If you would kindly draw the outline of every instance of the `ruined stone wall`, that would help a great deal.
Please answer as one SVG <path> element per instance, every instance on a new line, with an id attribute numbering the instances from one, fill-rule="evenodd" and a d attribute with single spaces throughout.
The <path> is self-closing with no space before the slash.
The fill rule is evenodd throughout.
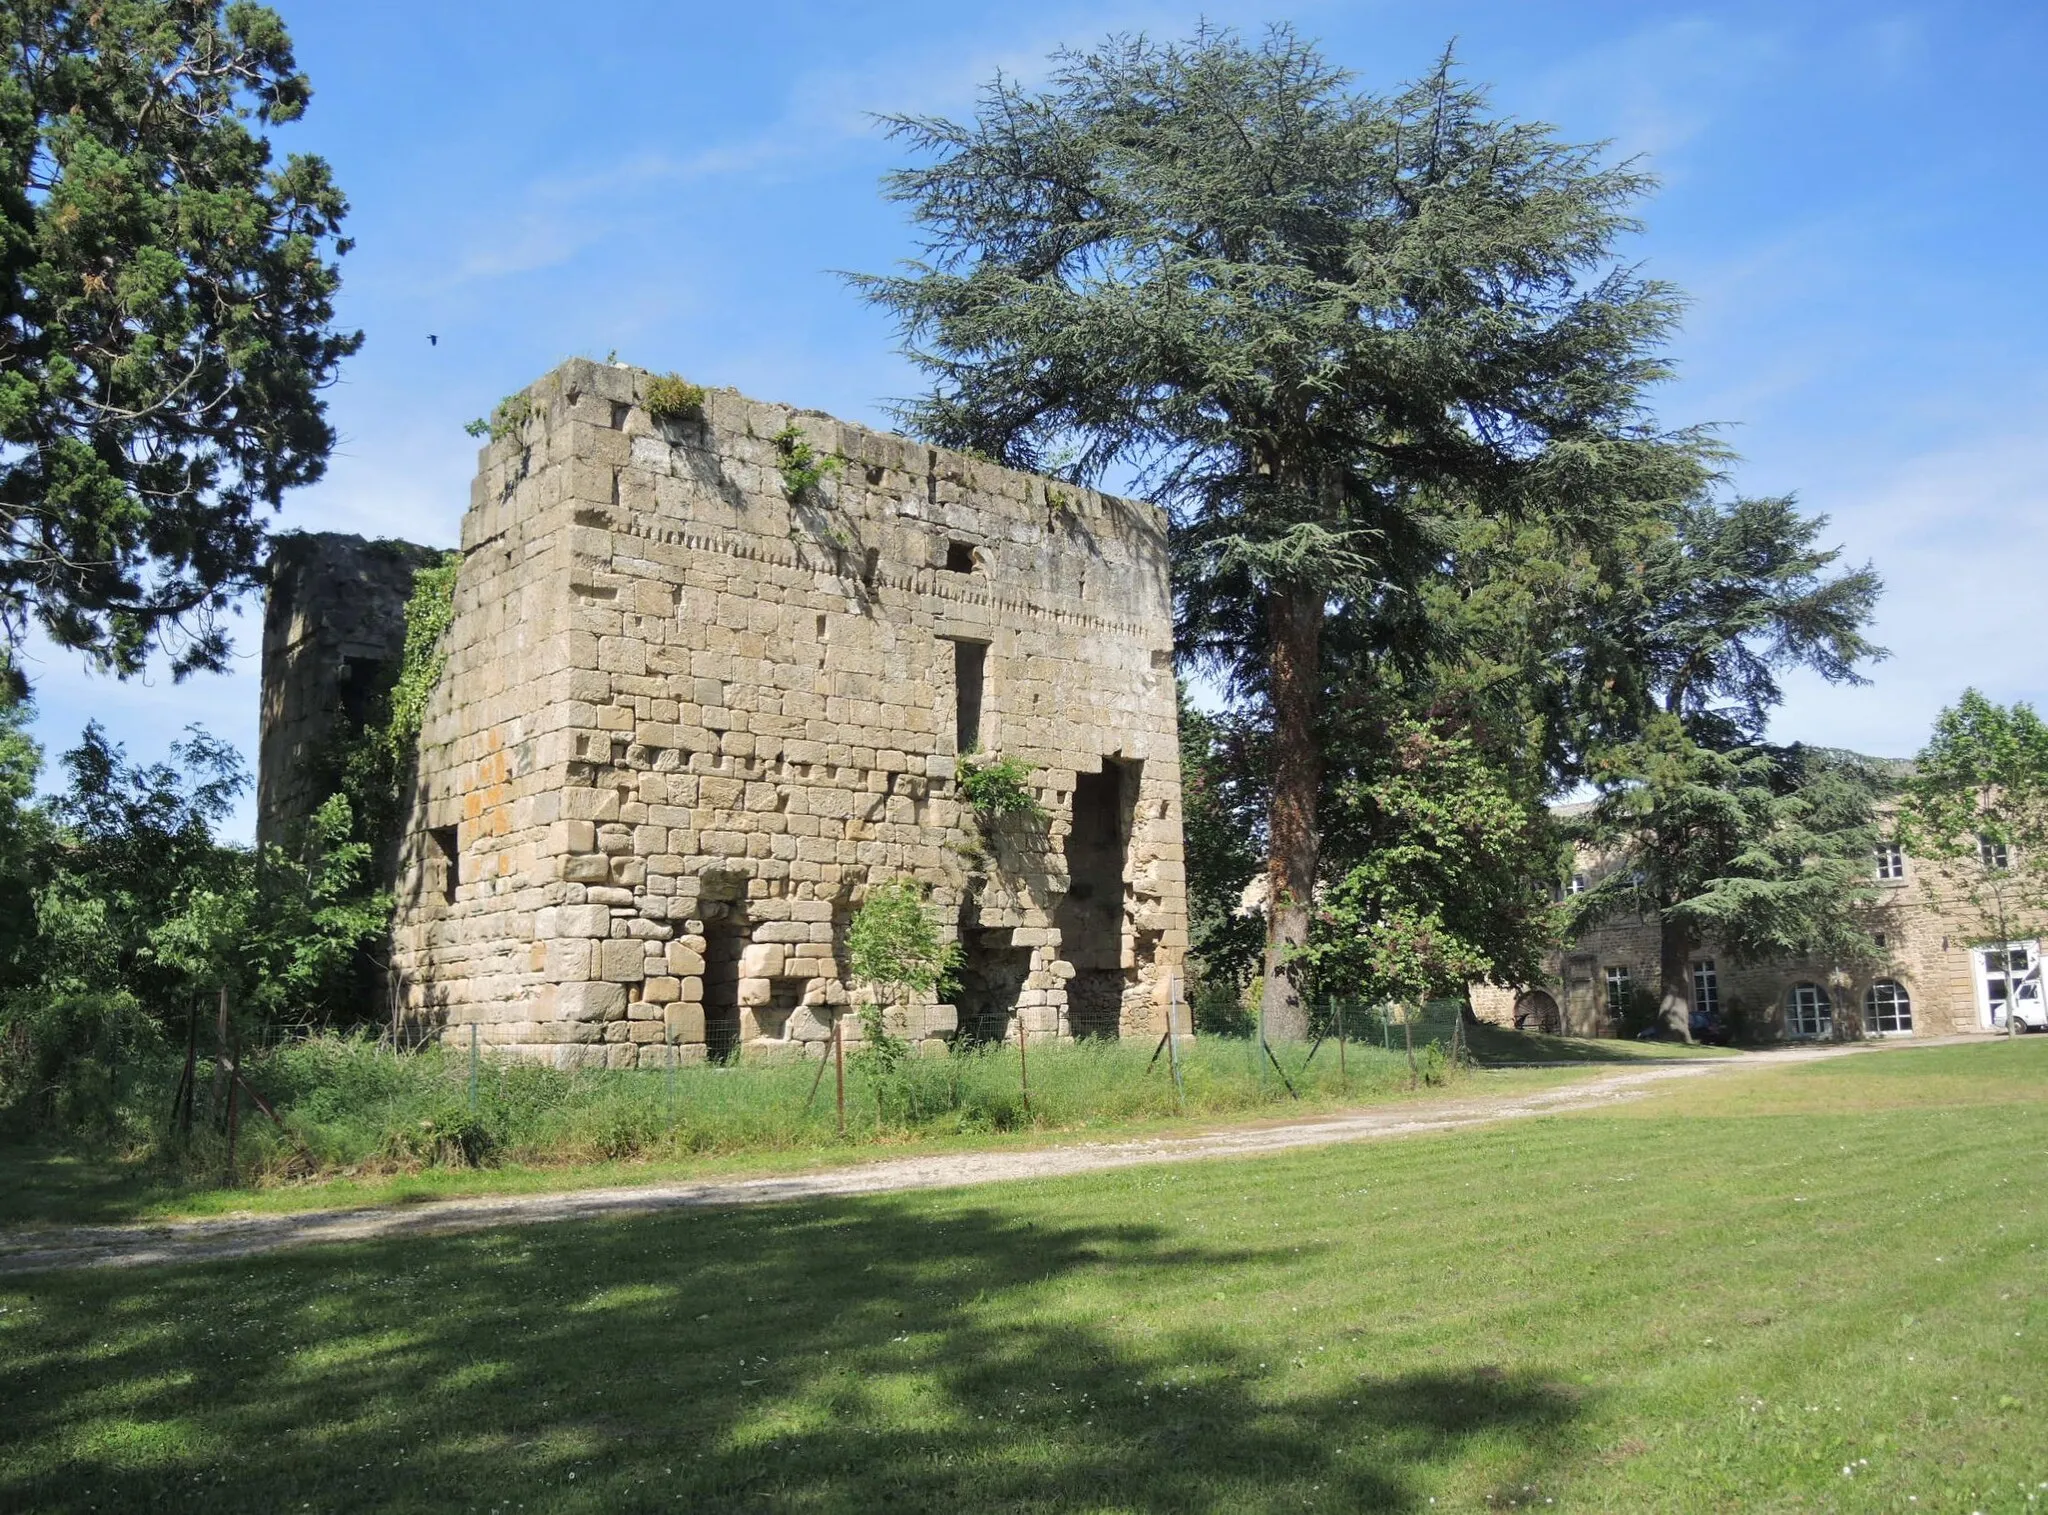
<path id="1" fill-rule="evenodd" d="M 417 570 L 439 561 L 439 551 L 394 541 L 369 541 L 345 534 L 290 533 L 274 540 L 267 576 L 263 643 L 261 729 L 258 768 L 258 841 L 278 844 L 333 791 L 332 745 L 339 724 L 370 719 L 398 673 L 404 645 L 404 611 Z"/>
<path id="2" fill-rule="evenodd" d="M 912 876 L 969 953 L 960 997 L 975 1036 L 1157 1032 L 1186 941 L 1165 524 L 1154 507 L 1097 495 L 809 413 L 712 392 L 699 419 L 656 423 L 641 404 L 648 374 L 575 360 L 530 387 L 531 419 L 485 449 L 464 528 L 447 669 L 427 710 L 393 946 L 407 1019 L 422 1033 L 466 1040 L 468 1023 L 503 1052 L 569 1065 L 633 1066 L 674 1042 L 688 1058 L 819 1041 L 848 1000 L 843 934 L 868 884 Z M 962 806 L 954 774 L 959 738 L 978 721 L 979 749 L 1026 762 L 1049 824 L 1006 821 L 987 836 Z M 844 470 L 792 502 L 776 437 L 791 427 Z M 959 1007 L 931 1001 L 891 1012 L 906 1036 L 938 1040 L 959 1029 Z M 1086 951 L 1078 965 L 1062 951 L 1062 922 Z"/>

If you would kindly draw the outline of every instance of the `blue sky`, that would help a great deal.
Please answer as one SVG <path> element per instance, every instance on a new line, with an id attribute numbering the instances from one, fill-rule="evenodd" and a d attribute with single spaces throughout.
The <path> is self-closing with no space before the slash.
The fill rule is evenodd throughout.
<path id="1" fill-rule="evenodd" d="M 2001 700 L 2048 702 L 2048 365 L 2048 301 L 2042 299 L 2048 9 L 2029 3 L 1708 5 L 1479 3 L 1207 4 L 684 4 L 285 0 L 281 8 L 317 96 L 279 147 L 325 154 L 354 205 L 341 315 L 369 337 L 330 398 L 342 440 L 325 481 L 289 500 L 280 525 L 454 543 L 476 451 L 461 424 L 570 354 L 605 355 L 874 423 L 913 383 L 884 320 L 855 302 L 831 271 L 879 269 L 913 250 L 910 232 L 875 182 L 899 155 L 871 126 L 871 111 L 966 112 L 993 71 L 1039 75 L 1048 51 L 1122 30 L 1183 37 L 1201 16 L 1247 29 L 1287 20 L 1375 89 L 1412 77 L 1449 38 L 1501 108 L 1643 157 L 1664 182 L 1631 255 L 1693 297 L 1663 418 L 1726 423 L 1747 493 L 1795 491 L 1855 560 L 1871 559 L 1889 584 L 1876 632 L 1894 654 L 1860 690 L 1793 678 L 1776 734 L 1906 756 L 1966 682 Z M 96 717 L 138 757 L 157 757 L 190 721 L 255 751 L 260 607 L 250 607 L 230 675 L 112 683 L 45 649 L 32 652 L 41 739 L 53 757 Z"/>

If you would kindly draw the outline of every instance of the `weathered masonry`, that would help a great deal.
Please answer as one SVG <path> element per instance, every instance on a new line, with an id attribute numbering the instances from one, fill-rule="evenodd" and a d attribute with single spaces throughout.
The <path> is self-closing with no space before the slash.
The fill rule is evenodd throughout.
<path id="1" fill-rule="evenodd" d="M 1159 1033 L 1186 944 L 1170 612 L 1163 518 L 1154 510 L 808 413 L 712 391 L 697 418 L 656 421 L 643 404 L 650 375 L 622 366 L 572 360 L 525 391 L 529 418 L 485 449 L 466 518 L 446 667 L 425 714 L 392 949 L 400 1016 L 419 1033 L 466 1042 L 471 1023 L 501 1052 L 558 1063 L 630 1067 L 675 1045 L 694 1058 L 821 1041 L 850 997 L 844 935 L 867 886 L 904 876 L 922 881 L 965 957 L 952 999 L 892 1011 L 912 1040 Z M 1026 763 L 1048 823 L 981 826 L 959 797 L 954 760 L 970 749 Z M 798 440 L 843 466 L 793 499 L 783 471 Z M 265 711 L 295 708 L 277 685 L 306 667 L 265 656 Z"/>

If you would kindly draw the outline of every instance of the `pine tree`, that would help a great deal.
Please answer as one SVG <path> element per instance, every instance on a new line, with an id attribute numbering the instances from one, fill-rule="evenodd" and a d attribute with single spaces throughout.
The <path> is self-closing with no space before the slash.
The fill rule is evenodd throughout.
<path id="1" fill-rule="evenodd" d="M 1285 28 L 1252 43 L 1208 29 L 1183 46 L 1115 38 L 1095 51 L 1061 54 L 1044 90 L 996 79 L 972 121 L 895 117 L 895 134 L 926 160 L 889 178 L 926 239 L 926 260 L 855 284 L 896 317 L 932 388 L 902 414 L 931 440 L 1094 483 L 1115 470 L 1174 513 L 1180 652 L 1264 715 L 1272 759 L 1265 831 L 1271 900 L 1264 968 L 1266 1021 L 1274 1036 L 1300 1036 L 1307 1025 L 1291 965 L 1306 945 L 1318 867 L 1327 629 L 1378 614 L 1435 570 L 1447 491 L 1484 516 L 1538 516 L 1596 536 L 1615 513 L 1690 494 L 1705 478 L 1701 439 L 1658 433 L 1642 407 L 1679 305 L 1672 291 L 1616 263 L 1615 248 L 1650 181 L 1638 169 L 1494 112 L 1445 55 L 1423 79 L 1388 98 L 1368 94 Z"/>

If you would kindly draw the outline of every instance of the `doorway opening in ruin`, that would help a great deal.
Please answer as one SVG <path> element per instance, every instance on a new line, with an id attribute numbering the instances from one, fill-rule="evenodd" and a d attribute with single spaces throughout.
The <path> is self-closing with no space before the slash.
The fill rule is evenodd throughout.
<path id="1" fill-rule="evenodd" d="M 704 1017 L 707 1057 L 714 1062 L 729 1062 L 737 1055 L 741 1040 L 741 1020 L 739 998 L 739 969 L 741 956 L 749 942 L 749 927 L 738 904 L 704 904 Z"/>
<path id="2" fill-rule="evenodd" d="M 1122 965 L 1127 855 L 1142 765 L 1105 757 L 1100 773 L 1078 774 L 1065 855 L 1070 884 L 1054 918 L 1060 932 L 1062 956 L 1076 971 L 1067 984 L 1070 1028 L 1075 1038 L 1118 1036 L 1125 979 Z"/>
<path id="3" fill-rule="evenodd" d="M 960 930 L 962 957 L 958 973 L 960 982 L 954 996 L 958 1019 L 958 1041 L 963 1045 L 998 1043 L 1006 1039 L 1029 971 L 1032 953 L 1030 948 L 1012 946 L 1012 929 L 982 927 L 964 910 Z"/>

